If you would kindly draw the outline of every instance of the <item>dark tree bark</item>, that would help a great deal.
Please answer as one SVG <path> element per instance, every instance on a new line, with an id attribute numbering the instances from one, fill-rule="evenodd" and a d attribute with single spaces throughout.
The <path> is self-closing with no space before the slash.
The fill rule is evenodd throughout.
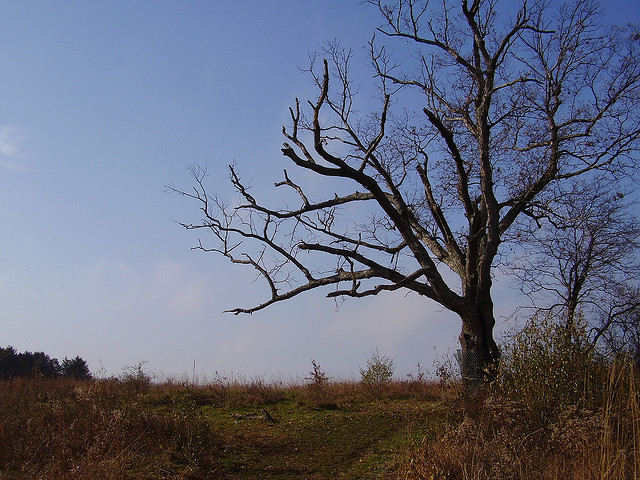
<path id="1" fill-rule="evenodd" d="M 502 14 L 496 0 L 448 2 L 370 0 L 385 21 L 369 44 L 379 102 L 372 114 L 364 115 L 350 75 L 352 52 L 330 43 L 321 53 L 327 60 L 312 60 L 309 72 L 319 88 L 317 100 L 291 107 L 291 125 L 283 130 L 286 141 L 281 153 L 299 170 L 309 172 L 324 182 L 322 190 L 297 183 L 287 170 L 275 186 L 295 194 L 299 207 L 273 206 L 255 197 L 232 165 L 231 180 L 241 199 L 234 207 L 205 190 L 206 171 L 194 166 L 195 188 L 191 191 L 170 188 L 200 202 L 204 221 L 184 227 L 209 230 L 215 242 L 201 242 L 197 248 L 220 253 L 233 262 L 252 266 L 266 281 L 272 296 L 254 307 L 232 309 L 233 314 L 251 313 L 315 288 L 334 286 L 328 297 L 362 297 L 407 288 L 447 308 L 461 317 L 462 374 L 471 384 L 482 379 L 484 369 L 499 357 L 492 329 L 495 325 L 492 285 L 493 269 L 517 255 L 523 219 L 546 217 L 558 202 L 556 185 L 597 174 L 620 178 L 633 170 L 639 144 L 640 70 L 637 39 L 619 30 L 601 26 L 597 3 L 581 0 L 557 7 L 545 1 L 524 2 L 511 16 Z M 409 50 L 392 57 L 389 50 Z M 371 100 L 364 99 L 364 109 L 371 110 Z"/>

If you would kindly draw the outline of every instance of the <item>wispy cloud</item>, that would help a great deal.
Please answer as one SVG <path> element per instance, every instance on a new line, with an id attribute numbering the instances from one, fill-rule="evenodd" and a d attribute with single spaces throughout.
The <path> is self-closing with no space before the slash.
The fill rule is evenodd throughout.
<path id="1" fill-rule="evenodd" d="M 26 131 L 23 129 L 4 125 L 0 125 L 0 153 L 9 157 L 14 157 L 19 156 L 19 144 L 23 142 L 27 138 Z"/>
<path id="2" fill-rule="evenodd" d="M 27 139 L 27 134 L 24 129 L 11 126 L 0 125 L 0 165 L 5 168 L 10 170 L 21 171 L 29 170 L 29 168 L 25 166 L 21 160 L 23 158 L 20 147 L 23 142 Z"/>

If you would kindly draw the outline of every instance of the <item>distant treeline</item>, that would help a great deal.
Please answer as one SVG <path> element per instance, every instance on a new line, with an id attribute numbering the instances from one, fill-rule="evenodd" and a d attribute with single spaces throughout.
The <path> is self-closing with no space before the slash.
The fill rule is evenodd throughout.
<path id="1" fill-rule="evenodd" d="M 19 353 L 11 346 L 4 348 L 0 348 L 0 379 L 6 379 L 20 377 L 36 378 L 41 377 L 51 378 L 62 377 L 67 377 L 81 380 L 92 378 L 89 368 L 85 360 L 78 356 L 72 359 L 64 358 L 60 363 L 56 358 L 52 358 L 43 352 L 29 352 Z"/>

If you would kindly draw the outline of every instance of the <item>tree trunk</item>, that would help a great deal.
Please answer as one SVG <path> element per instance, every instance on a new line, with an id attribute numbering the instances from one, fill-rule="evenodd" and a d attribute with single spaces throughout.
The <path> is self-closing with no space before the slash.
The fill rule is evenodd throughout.
<path id="1" fill-rule="evenodd" d="M 493 306 L 490 300 L 477 306 L 477 308 L 468 315 L 462 316 L 462 331 L 459 337 L 461 347 L 459 359 L 464 390 L 468 392 L 475 390 L 480 386 L 493 378 L 493 371 L 499 356 L 498 348 L 493 337 L 493 328 L 495 324 L 493 313 Z"/>

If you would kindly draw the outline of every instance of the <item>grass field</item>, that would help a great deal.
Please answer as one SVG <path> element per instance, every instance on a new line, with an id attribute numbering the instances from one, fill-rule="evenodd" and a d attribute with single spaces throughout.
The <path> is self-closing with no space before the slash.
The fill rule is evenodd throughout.
<path id="1" fill-rule="evenodd" d="M 442 384 L 413 379 L 388 383 L 375 387 L 355 382 L 329 382 L 321 375 L 308 384 L 290 385 L 260 381 L 232 382 L 221 379 L 203 385 L 175 382 L 153 384 L 142 373 L 116 379 L 84 381 L 64 379 L 14 379 L 0 382 L 0 479 L 30 480 L 101 479 L 277 479 L 526 480 L 592 479 L 607 480 L 640 479 L 640 396 L 638 367 L 628 362 L 604 363 L 580 361 L 566 352 L 539 356 L 536 364 L 504 360 L 502 378 L 496 385 L 461 399 L 455 381 Z"/>
<path id="2" fill-rule="evenodd" d="M 443 404 L 436 387 L 425 383 L 388 385 L 384 392 L 374 397 L 357 383 L 334 383 L 323 386 L 322 391 L 304 386 L 285 386 L 254 381 L 244 385 L 216 383 L 205 386 L 170 383 L 155 385 L 113 379 L 89 382 L 18 379 L 1 383 L 0 406 L 0 478 L 7 479 L 215 479 L 326 479 L 395 478 L 411 445 L 419 445 L 426 436 L 434 436 L 443 426 Z"/>

